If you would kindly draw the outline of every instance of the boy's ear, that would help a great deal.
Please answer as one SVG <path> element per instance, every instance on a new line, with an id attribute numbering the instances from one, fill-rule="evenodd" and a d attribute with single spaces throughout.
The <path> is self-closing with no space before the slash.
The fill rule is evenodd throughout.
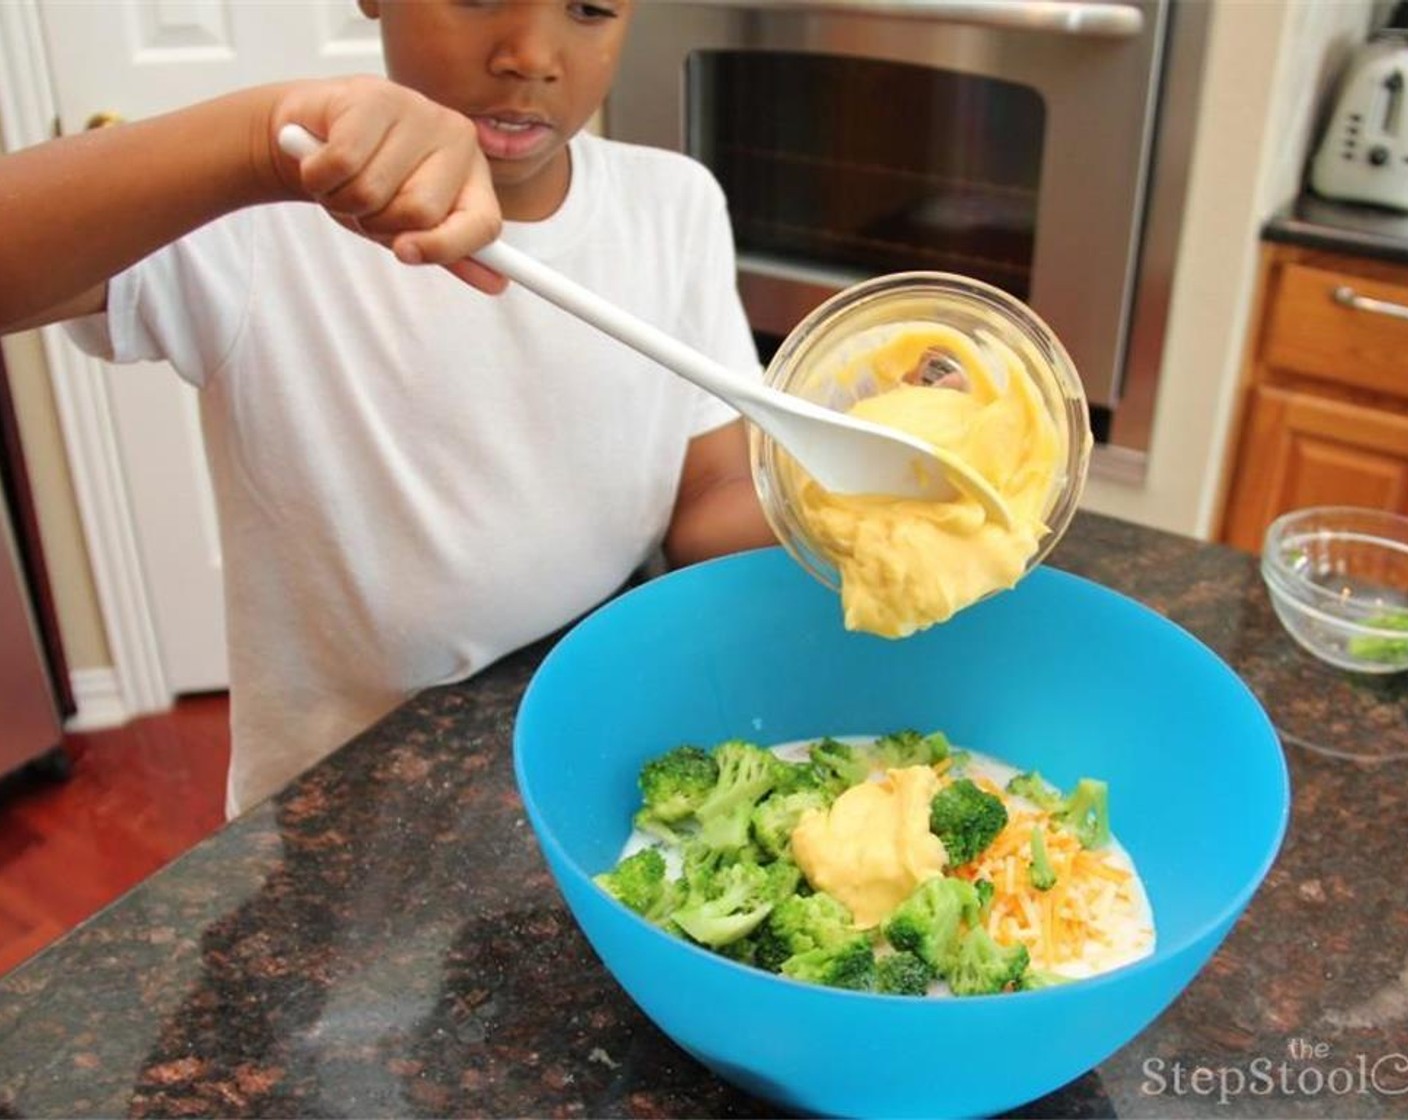
<path id="1" fill-rule="evenodd" d="M 366 17 L 370 19 L 376 19 L 379 17 L 380 5 L 380 0 L 357 0 L 359 8 Z"/>

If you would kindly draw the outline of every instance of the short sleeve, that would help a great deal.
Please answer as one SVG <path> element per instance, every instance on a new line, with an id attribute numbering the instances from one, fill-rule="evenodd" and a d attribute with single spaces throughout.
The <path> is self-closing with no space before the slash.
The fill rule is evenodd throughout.
<path id="1" fill-rule="evenodd" d="M 243 329 L 248 315 L 254 266 L 255 232 L 252 211 L 243 211 L 211 223 L 139 261 L 109 281 L 106 312 L 65 324 L 70 338 L 87 353 L 117 363 L 162 359 L 171 363 L 182 378 L 199 387 L 223 364 Z"/>

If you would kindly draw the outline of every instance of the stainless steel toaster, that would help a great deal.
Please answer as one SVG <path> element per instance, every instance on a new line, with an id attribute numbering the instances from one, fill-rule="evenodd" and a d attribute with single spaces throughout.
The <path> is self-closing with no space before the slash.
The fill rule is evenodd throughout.
<path id="1" fill-rule="evenodd" d="M 1387 26 L 1374 33 L 1348 65 L 1329 120 L 1311 165 L 1310 187 L 1324 198 L 1372 204 L 1408 213 L 1408 3 L 1399 4 Z"/>

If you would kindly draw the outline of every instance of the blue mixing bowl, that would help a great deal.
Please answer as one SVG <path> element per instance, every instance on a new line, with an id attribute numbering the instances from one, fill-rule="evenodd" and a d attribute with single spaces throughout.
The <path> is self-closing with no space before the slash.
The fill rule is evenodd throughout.
<path id="1" fill-rule="evenodd" d="M 1128 598 L 1069 574 L 1041 567 L 1008 592 L 989 598 L 919 635 L 898 642 L 844 631 L 836 597 L 776 548 L 713 561 L 653 581 L 602 607 L 567 634 L 540 666 L 520 706 L 514 740 L 516 774 L 529 819 L 567 905 L 607 968 L 648 1016 L 678 1044 L 723 1078 L 751 1093 L 801 1113 L 874 1117 L 982 1115 L 1013 1108 L 1060 1087 L 1120 1049 L 1175 999 L 1216 949 L 1261 882 L 1279 849 L 1288 816 L 1288 778 L 1277 736 L 1254 696 L 1221 660 L 1184 630 Z M 766 745 L 827 735 L 872 735 L 907 727 L 943 731 L 955 743 L 1040 772 L 1064 788 L 1086 774 L 1109 781 L 1113 829 L 1140 869 L 1154 910 L 1158 948 L 1134 965 L 1089 980 L 1033 992 L 950 999 L 881 996 L 806 985 L 731 962 L 653 927 L 595 887 L 590 878 L 616 862 L 638 805 L 637 773 L 645 760 L 685 741 L 706 745 L 740 736 Z"/>

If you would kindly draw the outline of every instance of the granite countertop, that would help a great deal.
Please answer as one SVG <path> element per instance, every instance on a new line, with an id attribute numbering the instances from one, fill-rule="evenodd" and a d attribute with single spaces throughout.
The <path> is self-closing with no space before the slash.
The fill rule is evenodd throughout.
<path id="1" fill-rule="evenodd" d="M 519 698 L 548 643 L 539 643 L 464 683 L 424 692 L 266 804 L 240 818 L 0 982 L 0 1116 L 768 1116 L 776 1110 L 721 1083 L 659 1033 L 605 974 L 558 899 L 515 792 L 509 739 Z M 1262 888 L 1221 949 L 1178 1001 L 1126 1048 L 1078 1080 L 1021 1111 L 1036 1116 L 1404 1116 L 1408 1102 L 1408 677 L 1356 678 L 1319 664 L 1289 641 L 1272 614 L 1250 555 L 1082 513 L 1051 561 L 1138 598 L 1200 636 L 1243 676 L 1283 732 L 1295 799 L 1286 845 Z"/>
<path id="2" fill-rule="evenodd" d="M 1267 241 L 1344 253 L 1408 265 L 1408 214 L 1371 205 L 1333 201 L 1305 192 L 1272 216 L 1263 226 L 1262 237 Z"/>

